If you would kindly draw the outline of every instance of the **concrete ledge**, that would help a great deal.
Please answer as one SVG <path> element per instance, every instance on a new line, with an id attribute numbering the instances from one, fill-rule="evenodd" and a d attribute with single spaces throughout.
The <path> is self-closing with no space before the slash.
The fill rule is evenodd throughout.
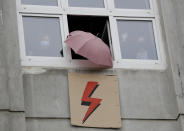
<path id="1" fill-rule="evenodd" d="M 75 127 L 70 125 L 70 120 L 68 119 L 27 119 L 26 121 L 27 131 L 66 131 L 74 131 L 72 130 L 79 131 L 107 131 L 105 130 L 112 131 L 182 131 L 181 128 L 180 122 L 178 121 L 172 120 L 174 121 L 168 120 L 163 121 L 157 120 L 159 121 L 153 120 L 155 121 L 149 120 L 123 120 L 122 123 L 122 128 L 120 129 L 103 129 L 91 128 Z"/>

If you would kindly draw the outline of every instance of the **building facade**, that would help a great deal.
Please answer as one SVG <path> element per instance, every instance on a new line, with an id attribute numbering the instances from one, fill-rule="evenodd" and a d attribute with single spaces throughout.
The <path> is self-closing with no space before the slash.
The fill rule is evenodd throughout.
<path id="1" fill-rule="evenodd" d="M 90 11 L 82 13 L 85 10 L 65 10 L 65 2 L 63 9 L 47 7 L 22 6 L 21 2 L 17 0 L 1 0 L 0 3 L 0 131 L 45 131 L 96 130 L 110 130 L 133 131 L 184 131 L 184 60 L 182 56 L 184 56 L 184 18 L 183 14 L 184 8 L 184 0 L 179 0 L 175 1 L 171 0 L 156 0 L 155 5 L 156 12 L 139 10 L 127 12 L 124 10 L 111 10 L 110 5 L 112 1 L 106 0 L 108 6 L 107 11 L 101 10 L 96 10 L 97 12 Z M 68 64 L 65 60 L 59 61 L 47 58 L 43 61 L 44 58 L 26 57 L 27 53 L 31 56 L 26 49 L 22 47 L 26 40 L 26 19 L 35 17 L 44 18 L 42 17 L 58 19 L 64 30 L 60 32 L 64 39 L 68 32 L 78 28 L 71 23 L 77 19 L 72 15 L 81 15 L 86 16 L 87 15 L 94 16 L 104 16 L 108 17 L 111 31 L 114 60 L 114 67 L 111 69 L 100 70 L 95 67 L 91 68 L 89 63 L 84 62 L 82 66 L 79 61 Z M 68 89 L 68 72 L 94 73 L 101 74 L 110 74 L 117 75 L 119 80 L 120 101 L 122 121 L 122 129 L 110 129 L 84 128 L 71 126 L 70 121 L 70 117 Z M 127 64 L 121 63 L 125 61 L 119 61 L 120 50 L 117 46 L 118 40 L 116 36 L 119 28 L 112 27 L 117 23 L 112 22 L 118 19 L 128 21 L 142 21 L 156 23 L 156 30 L 153 25 L 155 40 L 159 38 L 158 42 L 162 46 L 156 46 L 157 57 L 153 55 L 152 59 L 156 58 L 155 64 L 143 61 L 134 61 Z M 95 18 L 94 22 L 104 21 L 104 17 L 99 20 Z M 64 56 L 66 56 L 68 49 L 64 49 Z M 126 33 L 121 38 L 127 38 Z M 69 28 L 65 25 L 62 22 L 71 26 Z M 81 17 L 79 24 L 83 21 Z M 22 0 L 23 4 L 27 0 Z M 44 40 L 49 38 L 44 36 Z M 86 69 L 83 65 L 88 65 Z M 69 14 L 68 18 L 64 16 Z M 41 26 L 30 28 L 39 28 Z M 128 55 L 125 57 L 132 57 Z M 30 34 L 32 37 L 34 34 Z M 144 39 L 138 39 L 141 41 Z"/>

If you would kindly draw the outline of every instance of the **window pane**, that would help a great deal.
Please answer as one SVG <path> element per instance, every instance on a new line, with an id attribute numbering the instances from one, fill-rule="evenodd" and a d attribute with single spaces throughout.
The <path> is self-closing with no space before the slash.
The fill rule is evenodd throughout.
<path id="1" fill-rule="evenodd" d="M 71 32 L 77 30 L 81 30 L 87 32 L 89 32 L 96 36 L 100 38 L 109 46 L 110 46 L 110 41 L 108 29 L 108 17 L 101 17 L 97 16 L 99 17 L 93 16 L 76 16 L 70 15 L 68 16 L 68 20 L 69 32 Z M 72 51 L 72 59 L 85 59 L 84 57 L 80 56 Z"/>
<path id="2" fill-rule="evenodd" d="M 156 60 L 158 59 L 157 54 L 155 43 L 154 35 L 153 30 L 152 21 L 140 21 L 122 20 L 118 20 L 117 22 L 118 26 L 118 30 L 120 43 L 121 53 L 123 59 L 147 59 Z"/>
<path id="3" fill-rule="evenodd" d="M 57 0 L 21 0 L 22 2 L 22 4 L 26 4 L 35 5 L 40 5 L 53 6 L 57 6 L 58 5 Z"/>
<path id="4" fill-rule="evenodd" d="M 59 57 L 61 56 L 60 52 L 62 49 L 62 42 L 60 28 L 60 23 L 59 18 L 55 18 L 37 17 L 30 17 L 26 16 L 24 17 L 23 18 L 24 36 L 25 41 L 26 53 L 27 56 L 42 56 L 55 57 Z"/>
<path id="5" fill-rule="evenodd" d="M 104 0 L 69 0 L 69 6 L 74 7 L 89 7 L 100 8 L 104 8 Z"/>
<path id="6" fill-rule="evenodd" d="M 149 9 L 150 7 L 149 0 L 114 0 L 115 4 L 115 8 L 119 8 L 130 9 Z"/>

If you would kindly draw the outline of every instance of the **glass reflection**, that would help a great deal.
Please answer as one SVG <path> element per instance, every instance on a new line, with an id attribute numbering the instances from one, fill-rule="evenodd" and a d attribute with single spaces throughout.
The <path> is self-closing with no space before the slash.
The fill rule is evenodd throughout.
<path id="1" fill-rule="evenodd" d="M 104 8 L 104 0 L 68 0 L 69 4 L 69 6 L 74 7 L 82 7 L 97 8 Z"/>
<path id="2" fill-rule="evenodd" d="M 119 37 L 121 50 L 121 54 L 123 59 L 140 59 L 145 60 L 149 59 L 153 60 L 157 60 L 157 53 L 156 49 L 154 36 L 153 32 L 152 21 L 137 21 L 123 20 L 119 20 L 117 21 L 118 25 L 118 31 L 120 36 Z"/>
<path id="3" fill-rule="evenodd" d="M 52 18 L 40 17 L 36 17 L 24 16 L 23 19 L 24 35 L 26 51 L 26 55 L 29 56 L 42 56 L 55 57 L 59 57 L 61 56 L 60 52 L 62 48 L 62 42 L 60 28 L 60 23 L 59 18 Z"/>
<path id="4" fill-rule="evenodd" d="M 57 0 L 21 0 L 21 3 L 24 4 L 33 5 L 37 5 L 50 6 L 57 6 L 58 4 Z"/>
<path id="5" fill-rule="evenodd" d="M 115 8 L 130 9 L 150 9 L 150 7 L 149 0 L 114 0 L 115 6 Z"/>

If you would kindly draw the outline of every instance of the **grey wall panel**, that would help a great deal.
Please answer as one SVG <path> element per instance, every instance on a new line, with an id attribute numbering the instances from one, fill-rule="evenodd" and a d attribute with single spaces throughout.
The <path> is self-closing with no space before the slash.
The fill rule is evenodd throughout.
<path id="1" fill-rule="evenodd" d="M 2 28 L 3 21 L 2 14 L 2 10 L 0 6 L 0 28 Z"/>
<path id="2" fill-rule="evenodd" d="M 27 131 L 66 131 L 107 131 L 105 130 L 112 131 L 182 131 L 180 126 L 180 122 L 178 121 L 166 121 L 168 120 L 162 121 L 157 121 L 149 120 L 151 121 L 141 120 L 123 120 L 122 123 L 122 128 L 120 129 L 107 129 L 93 128 L 89 128 L 75 127 L 70 125 L 70 121 L 65 119 L 56 119 L 58 120 L 50 119 L 43 119 L 39 120 L 27 119 L 26 123 L 27 129 Z"/>
<path id="3" fill-rule="evenodd" d="M 2 21 L 2 0 L 0 0 L 0 27 L 1 29 Z"/>
<path id="4" fill-rule="evenodd" d="M 5 56 L 6 56 L 5 52 L 6 54 L 5 49 L 5 45 L 3 33 L 3 25 L 1 23 L 1 8 L 0 10 L 0 109 L 8 109 L 9 107 L 9 98 L 7 84 L 7 78 L 8 80 L 6 69 L 6 61 Z M 2 0 L 0 0 L 0 9 L 2 5 Z"/>
<path id="5" fill-rule="evenodd" d="M 173 1 L 173 2 L 175 6 L 176 18 L 177 24 L 176 28 L 178 32 L 179 48 L 179 52 L 180 54 L 178 64 L 178 70 L 180 79 L 179 84 L 180 92 L 181 90 L 179 97 L 178 95 L 181 108 L 181 113 L 184 113 L 184 58 L 183 60 L 184 52 L 184 36 L 183 38 L 184 34 L 184 16 L 183 14 L 184 10 L 183 6 L 184 8 L 184 2 L 183 0 L 179 0 L 177 1 Z M 176 57 L 178 57 L 177 55 Z"/>
<path id="6" fill-rule="evenodd" d="M 172 81 L 166 72 L 152 71 L 124 71 L 119 70 L 112 72 L 106 72 L 105 74 L 117 74 L 119 79 L 120 96 L 121 112 L 123 118 L 135 118 L 158 119 L 174 119 L 178 116 L 178 111 L 176 99 Z M 68 90 L 67 71 L 63 71 L 57 70 L 59 71 L 49 71 L 45 73 L 38 75 L 24 75 L 24 90 L 26 110 L 26 116 L 33 117 L 69 117 L 69 101 Z M 84 73 L 88 73 L 89 71 L 78 71 Z M 91 71 L 89 73 L 98 73 L 95 71 Z M 102 70 L 99 74 L 104 74 Z"/>
<path id="7" fill-rule="evenodd" d="M 5 68 L 0 66 L 0 109 L 8 109 L 9 107 L 9 97 L 7 87 L 7 77 L 6 73 Z M 1 53 L 1 49 L 0 50 Z M 1 63 L 1 59 L 0 61 Z M 1 45 L 0 47 L 1 48 Z"/>
<path id="8" fill-rule="evenodd" d="M 9 117 L 8 116 L 8 112 L 4 112 L 0 111 L 0 131 L 9 131 L 9 125 L 8 121 Z"/>
<path id="9" fill-rule="evenodd" d="M 2 0 L 0 0 L 0 9 L 2 9 Z"/>
<path id="10" fill-rule="evenodd" d="M 183 113 L 184 111 L 184 99 L 183 101 L 184 95 L 184 90 L 183 92 L 184 87 L 183 82 L 184 81 L 183 74 L 184 70 L 183 52 L 183 31 L 184 33 L 183 23 L 184 19 L 182 14 L 184 9 L 183 10 L 184 1 L 180 0 L 179 1 L 167 0 L 158 1 L 158 3 L 160 3 L 160 9 L 163 19 L 163 26 L 165 30 L 166 42 L 168 46 L 169 55 L 170 61 L 171 59 L 172 75 L 174 80 L 176 93 L 178 100 L 178 104 L 180 112 Z M 172 15 L 172 19 L 171 17 Z"/>
<path id="11" fill-rule="evenodd" d="M 8 123 L 9 121 L 8 126 L 9 130 L 7 131 L 26 131 L 25 115 L 23 112 L 9 112 L 9 119 Z"/>
<path id="12" fill-rule="evenodd" d="M 39 75 L 24 75 L 24 88 L 25 102 L 26 112 L 26 116 L 45 117 L 69 117 L 69 104 L 68 87 L 67 72 L 65 71 L 47 71 L 49 72 Z"/>
<path id="13" fill-rule="evenodd" d="M 26 131 L 25 124 L 26 126 L 25 121 L 25 117 L 24 113 L 20 112 L 12 112 L 4 111 L 0 111 L 0 131 Z"/>
<path id="14" fill-rule="evenodd" d="M 10 110 L 15 111 L 25 110 L 24 109 L 23 89 L 22 86 L 22 76 L 20 62 L 20 55 L 18 37 L 17 17 L 16 10 L 16 1 L 4 0 L 3 1 L 3 18 L 4 22 L 3 27 L 3 37 L 2 41 L 5 46 L 4 50 L 6 54 L 5 56 L 6 60 L 6 65 L 8 79 L 7 80 L 7 86 L 10 99 Z"/>
<path id="15" fill-rule="evenodd" d="M 3 36 L 2 35 L 2 30 L 0 25 L 0 109 L 8 109 L 9 107 L 9 98 L 7 84 L 7 74 L 5 66 L 5 50 L 4 52 L 5 46 L 2 44 L 4 44 L 2 40 Z"/>
<path id="16" fill-rule="evenodd" d="M 184 131 L 184 115 L 180 115 L 180 119 L 182 131 Z"/>
<path id="17" fill-rule="evenodd" d="M 168 76 L 167 72 L 152 71 L 120 71 L 118 72 L 121 104 L 121 109 L 123 118 L 139 118 L 160 119 L 174 119 L 177 117 L 178 113 L 177 103 L 175 95 L 174 87 L 172 79 Z"/>

